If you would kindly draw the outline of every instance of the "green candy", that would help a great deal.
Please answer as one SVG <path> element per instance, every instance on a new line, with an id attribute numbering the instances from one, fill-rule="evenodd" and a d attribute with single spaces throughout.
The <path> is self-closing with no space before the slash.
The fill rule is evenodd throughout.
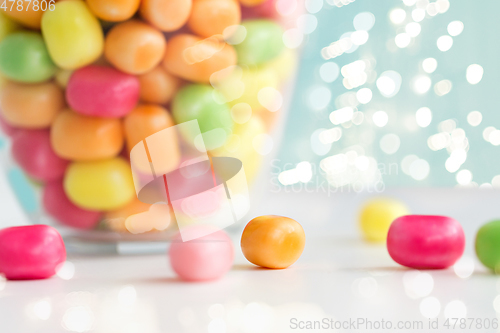
<path id="1" fill-rule="evenodd" d="M 246 37 L 240 44 L 234 45 L 238 58 L 238 63 L 245 65 L 258 65 L 273 59 L 281 53 L 284 47 L 283 40 L 283 29 L 276 23 L 272 21 L 263 19 L 256 20 L 250 20 L 244 21 L 240 24 L 246 29 Z"/>
<path id="2" fill-rule="evenodd" d="M 176 95 L 172 103 L 172 112 L 174 120 L 178 124 L 197 119 L 205 146 L 207 150 L 214 149 L 223 145 L 232 131 L 234 124 L 231 115 L 229 106 L 227 104 L 220 102 L 222 99 L 214 88 L 208 85 L 198 84 L 193 84 L 183 87 Z M 197 138 L 196 133 L 183 131 L 182 134 L 188 142 L 198 146 L 200 143 Z"/>
<path id="3" fill-rule="evenodd" d="M 500 274 L 500 220 L 494 220 L 482 226 L 478 231 L 476 236 L 475 247 L 476 253 L 480 261 L 487 267 Z"/>
<path id="4" fill-rule="evenodd" d="M 54 75 L 57 69 L 50 57 L 42 37 L 39 33 L 24 31 L 11 33 L 0 42 L 0 72 L 6 77 L 15 81 L 27 83 L 34 83 L 46 81 Z"/>

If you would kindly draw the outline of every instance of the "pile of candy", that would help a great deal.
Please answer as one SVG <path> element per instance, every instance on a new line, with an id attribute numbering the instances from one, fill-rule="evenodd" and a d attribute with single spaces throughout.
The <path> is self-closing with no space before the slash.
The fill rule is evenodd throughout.
<path id="1" fill-rule="evenodd" d="M 130 215 L 149 210 L 149 206 L 137 200 L 128 159 L 131 148 L 139 142 L 154 133 L 176 124 L 197 119 L 204 138 L 211 138 L 217 133 L 217 140 L 206 140 L 209 155 L 235 157 L 242 161 L 248 178 L 252 178 L 258 169 L 260 159 L 257 137 L 270 131 L 284 98 L 279 91 L 295 67 L 295 54 L 283 45 L 283 31 L 291 21 L 295 24 L 299 9 L 288 10 L 285 17 L 275 0 L 87 0 L 47 1 L 46 7 L 7 8 L 0 12 L 0 75 L 6 79 L 0 91 L 0 122 L 5 133 L 12 137 L 12 156 L 30 179 L 43 186 L 43 204 L 46 211 L 61 223 L 76 228 L 91 229 L 99 226 L 125 232 L 124 220 Z M 194 142 L 179 142 L 172 150 L 172 156 L 183 156 L 182 147 Z"/>

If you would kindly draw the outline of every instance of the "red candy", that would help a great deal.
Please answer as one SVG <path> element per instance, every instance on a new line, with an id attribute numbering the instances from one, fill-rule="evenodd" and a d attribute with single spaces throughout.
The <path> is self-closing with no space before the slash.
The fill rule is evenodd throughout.
<path id="1" fill-rule="evenodd" d="M 66 98 L 71 108 L 78 113 L 89 116 L 104 117 L 122 117 L 129 113 L 136 105 L 139 99 L 140 87 L 138 78 L 109 67 L 92 65 L 76 70 L 70 77 L 66 90 Z"/>
<path id="2" fill-rule="evenodd" d="M 43 194 L 43 204 L 46 211 L 53 217 L 63 224 L 72 227 L 80 229 L 91 229 L 95 227 L 100 220 L 102 215 L 101 212 L 87 210 L 79 207 L 72 203 L 67 196 L 64 191 L 63 185 L 62 181 L 56 181 L 48 184 L 44 187 Z"/>
<path id="3" fill-rule="evenodd" d="M 462 256 L 465 246 L 465 236 L 461 225 L 455 220 L 449 217 L 443 216 L 413 215 L 408 215 L 397 218 L 391 225 L 388 233 L 387 242 L 387 248 L 389 253 L 393 260 L 400 264 L 411 268 L 422 269 L 441 269 L 446 268 L 452 265 Z"/>
<path id="4" fill-rule="evenodd" d="M 56 155 L 51 146 L 49 130 L 18 130 L 13 137 L 12 146 L 12 154 L 15 160 L 26 173 L 29 177 L 42 182 L 57 180 L 62 178 L 69 162 Z"/>
<path id="5" fill-rule="evenodd" d="M 66 259 L 66 249 L 62 238 L 55 228 L 45 225 L 33 225 L 29 226 L 24 226 L 7 228 L 0 230 L 0 271 L 7 279 L 14 280 L 20 280 L 43 279 L 53 276 L 56 272 L 57 267 L 63 263 Z"/>

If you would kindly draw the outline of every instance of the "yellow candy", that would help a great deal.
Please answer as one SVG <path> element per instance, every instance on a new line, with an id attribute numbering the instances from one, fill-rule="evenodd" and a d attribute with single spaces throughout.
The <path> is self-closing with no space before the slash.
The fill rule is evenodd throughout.
<path id="1" fill-rule="evenodd" d="M 17 30 L 21 27 L 18 24 L 2 12 L 0 10 L 0 40 L 1 40 L 9 34 L 16 30 Z"/>
<path id="2" fill-rule="evenodd" d="M 97 161 L 87 162 L 74 162 L 67 169 L 64 180 L 64 188 L 66 193 L 72 202 L 81 207 L 91 210 L 101 210 L 106 211 L 118 209 L 130 203 L 136 197 L 130 166 L 123 158 L 112 158 Z"/>
<path id="3" fill-rule="evenodd" d="M 360 218 L 360 226 L 363 234 L 366 240 L 376 242 L 383 242 L 386 240 L 389 228 L 392 222 L 397 218 L 404 215 L 408 215 L 410 213 L 405 204 L 397 200 L 388 198 L 378 198 L 368 201 L 362 208 Z"/>
<path id="4" fill-rule="evenodd" d="M 100 57 L 103 51 L 104 39 L 102 29 L 98 20 L 91 12 L 85 2 L 81 1 L 63 1 L 56 3 L 54 11 L 46 11 L 42 18 L 41 29 L 50 55 L 54 62 L 60 67 L 66 69 L 75 69 L 90 64 Z"/>
<path id="5" fill-rule="evenodd" d="M 246 177 L 249 182 L 255 177 L 260 167 L 262 156 L 254 149 L 254 138 L 259 135 L 265 133 L 265 127 L 260 117 L 254 114 L 245 124 L 235 124 L 232 135 L 230 135 L 224 146 L 211 151 L 212 156 L 221 156 L 234 157 L 239 159 L 242 161 Z"/>

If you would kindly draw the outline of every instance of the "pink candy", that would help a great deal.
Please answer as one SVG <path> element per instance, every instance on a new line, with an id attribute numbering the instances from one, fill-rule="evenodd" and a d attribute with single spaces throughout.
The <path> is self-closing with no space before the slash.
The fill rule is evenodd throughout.
<path id="1" fill-rule="evenodd" d="M 465 246 L 465 236 L 461 225 L 455 220 L 449 217 L 441 216 L 413 215 L 408 215 L 397 218 L 391 225 L 388 233 L 387 242 L 387 248 L 389 253 L 393 260 L 400 264 L 411 268 L 422 269 L 439 269 L 446 268 L 452 265 L 462 256 Z"/>
<path id="2" fill-rule="evenodd" d="M 45 185 L 43 192 L 43 204 L 45 209 L 49 214 L 60 222 L 68 226 L 80 229 L 93 229 L 99 221 L 102 215 L 100 212 L 83 209 L 77 206 L 71 202 L 65 193 L 62 181 L 55 181 Z"/>
<path id="3" fill-rule="evenodd" d="M 14 280 L 44 279 L 53 276 L 56 272 L 56 268 L 66 260 L 66 252 L 64 243 L 59 233 L 52 227 L 45 225 L 33 225 L 29 226 L 13 227 L 0 230 L 0 273 L 4 274 L 7 279 Z"/>
<path id="4" fill-rule="evenodd" d="M 12 148 L 12 154 L 15 160 L 28 175 L 35 180 L 45 182 L 60 179 L 62 178 L 69 162 L 56 155 L 51 146 L 49 130 L 18 130 L 13 137 Z"/>
<path id="5" fill-rule="evenodd" d="M 140 86 L 138 78 L 109 67 L 91 65 L 77 70 L 72 74 L 69 80 L 66 91 L 66 98 L 71 108 L 78 113 L 89 116 L 104 117 L 122 117 L 129 113 L 136 105 L 139 99 Z"/>
<path id="6" fill-rule="evenodd" d="M 169 252 L 171 266 L 181 279 L 188 281 L 204 281 L 213 280 L 221 277 L 231 268 L 234 258 L 234 253 L 232 241 L 223 230 L 192 240 L 183 243 L 179 233 L 173 240 Z"/>

